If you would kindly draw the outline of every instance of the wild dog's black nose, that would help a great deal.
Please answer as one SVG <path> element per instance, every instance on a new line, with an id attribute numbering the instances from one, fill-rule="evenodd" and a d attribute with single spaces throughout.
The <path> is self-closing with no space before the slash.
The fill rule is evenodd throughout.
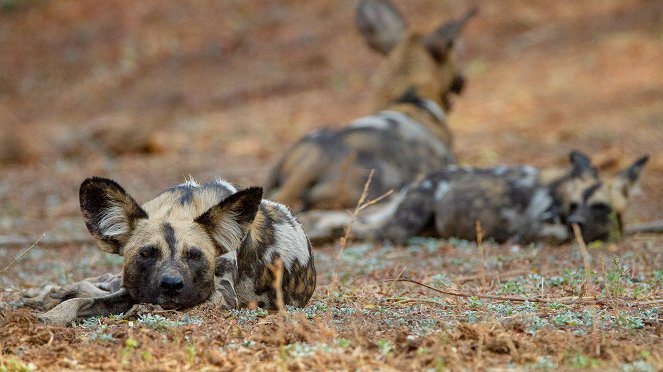
<path id="1" fill-rule="evenodd" d="M 161 279 L 160 286 L 164 294 L 173 296 L 178 294 L 183 289 L 184 285 L 182 278 L 177 276 L 163 276 Z"/>

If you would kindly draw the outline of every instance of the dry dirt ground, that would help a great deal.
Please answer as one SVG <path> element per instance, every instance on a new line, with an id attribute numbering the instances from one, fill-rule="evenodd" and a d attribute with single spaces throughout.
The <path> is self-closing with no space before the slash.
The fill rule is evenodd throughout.
<path id="1" fill-rule="evenodd" d="M 69 239 L 87 236 L 78 211 L 77 187 L 86 176 L 99 175 L 116 179 L 141 202 L 189 175 L 201 180 L 219 176 L 243 185 L 262 183 L 269 167 L 295 138 L 318 126 L 337 126 L 370 111 L 369 77 L 381 59 L 364 46 L 353 26 L 355 1 L 144 1 L 2 0 L 0 6 L 0 235 L 4 240 Z M 63 329 L 39 324 L 30 309 L 16 309 L 16 291 L 49 282 L 63 283 L 119 269 L 122 260 L 95 250 L 92 244 L 38 245 L 0 276 L 0 371 L 41 369 L 230 370 L 236 369 L 351 370 L 567 369 L 578 368 L 643 371 L 663 370 L 663 237 L 635 235 L 615 243 L 589 245 L 592 288 L 587 285 L 578 246 L 485 246 L 486 283 L 477 275 L 481 262 L 476 244 L 462 241 L 413 240 L 401 248 L 350 243 L 340 255 L 338 244 L 315 248 L 319 285 L 308 307 L 273 315 L 259 310 L 224 312 L 208 308 L 186 313 L 152 311 L 130 319 L 94 318 Z M 625 222 L 632 223 L 663 219 L 663 2 L 651 0 L 587 0 L 583 1 L 479 0 L 480 14 L 462 34 L 469 87 L 455 102 L 449 120 L 456 137 L 456 150 L 462 163 L 482 166 L 523 163 L 540 166 L 565 164 L 568 151 L 574 147 L 590 154 L 608 175 L 646 152 L 652 155 Z M 453 0 L 396 1 L 414 28 L 426 30 L 470 7 L 471 3 Z M 384 281 L 397 277 L 416 279 L 437 288 L 473 295 L 468 297 L 446 296 L 412 283 Z M 6 268 L 27 246 L 0 246 L 0 268 Z M 548 303 L 481 299 L 481 294 L 550 299 Z M 593 293 L 605 299 L 600 305 L 562 304 Z"/>

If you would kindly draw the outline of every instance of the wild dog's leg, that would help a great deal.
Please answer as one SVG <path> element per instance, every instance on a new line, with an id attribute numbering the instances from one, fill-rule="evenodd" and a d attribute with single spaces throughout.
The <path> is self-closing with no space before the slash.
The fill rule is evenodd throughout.
<path id="1" fill-rule="evenodd" d="M 417 183 L 403 193 L 402 199 L 393 213 L 391 218 L 375 233 L 375 239 L 380 240 L 389 240 L 398 244 L 405 242 L 409 238 L 421 234 L 431 222 L 434 214 L 434 209 L 436 198 L 436 193 L 446 192 L 445 188 L 449 188 L 449 185 L 441 174 L 438 174 L 428 177 Z"/>
<path id="2" fill-rule="evenodd" d="M 92 298 L 73 298 L 61 303 L 49 311 L 38 316 L 40 320 L 50 324 L 64 326 L 80 318 L 92 316 L 106 316 L 112 314 L 117 314 L 126 312 L 133 306 L 135 302 L 131 297 L 126 289 L 120 288 L 119 290 L 111 293 L 104 296 Z"/>
<path id="3" fill-rule="evenodd" d="M 208 301 L 209 302 L 223 309 L 236 309 L 238 306 L 237 294 L 235 288 L 235 283 L 237 279 L 237 256 L 236 251 L 232 251 L 216 258 L 215 277 L 215 289 Z"/>
<path id="4" fill-rule="evenodd" d="M 121 276 L 118 274 L 105 274 L 95 278 L 89 278 L 63 286 L 47 285 L 41 287 L 37 292 L 33 291 L 26 292 L 24 296 L 28 298 L 25 305 L 32 306 L 36 306 L 48 309 L 64 301 L 74 298 L 90 298 L 104 296 L 119 290 L 121 286 Z"/>
<path id="5" fill-rule="evenodd" d="M 291 152 L 287 154 L 278 171 L 271 177 L 279 180 L 270 180 L 270 184 L 280 184 L 279 188 L 268 190 L 270 199 L 281 203 L 287 205 L 292 208 L 303 208 L 298 202 L 308 199 L 308 190 L 318 179 L 321 167 L 327 166 L 319 148 L 313 144 L 305 143 L 295 146 Z"/>

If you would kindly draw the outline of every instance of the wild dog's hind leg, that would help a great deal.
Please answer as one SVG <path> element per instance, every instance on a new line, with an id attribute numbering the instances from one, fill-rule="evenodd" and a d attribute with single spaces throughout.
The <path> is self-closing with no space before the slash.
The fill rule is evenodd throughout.
<path id="1" fill-rule="evenodd" d="M 408 238 L 422 234 L 432 222 L 436 197 L 436 193 L 443 192 L 448 185 L 445 179 L 441 179 L 440 175 L 435 175 L 426 178 L 420 181 L 410 188 L 403 191 L 401 199 L 392 213 L 390 218 L 375 232 L 375 240 L 389 240 L 398 244 L 404 243 Z"/>

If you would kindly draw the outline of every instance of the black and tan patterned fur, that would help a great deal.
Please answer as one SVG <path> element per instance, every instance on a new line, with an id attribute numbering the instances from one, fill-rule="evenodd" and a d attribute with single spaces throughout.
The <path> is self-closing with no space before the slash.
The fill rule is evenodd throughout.
<path id="1" fill-rule="evenodd" d="M 451 166 L 430 175 L 414 183 L 389 200 L 371 207 L 353 224 L 353 235 L 357 238 L 385 240 L 401 243 L 413 236 L 426 235 L 476 240 L 476 221 L 480 222 L 485 237 L 500 242 L 510 241 L 524 243 L 539 241 L 557 244 L 572 239 L 570 223 L 580 223 L 586 241 L 607 239 L 612 228 L 621 229 L 621 225 L 615 226 L 612 221 L 620 221 L 627 204 L 628 192 L 637 180 L 646 158 L 642 158 L 611 180 L 602 182 L 588 157 L 577 152 L 571 152 L 571 167 L 564 171 L 548 170 L 542 171 L 529 166 L 503 166 L 487 169 Z M 324 240 L 337 237 L 351 218 L 346 211 L 310 211 L 299 216 L 312 239 Z"/>
<path id="2" fill-rule="evenodd" d="M 322 129 L 305 136 L 289 149 L 274 168 L 266 184 L 266 191 L 271 198 L 299 211 L 312 209 L 347 208 L 355 205 L 371 168 L 375 170 L 368 197 L 376 197 L 391 189 L 399 189 L 415 178 L 455 162 L 451 135 L 446 119 L 451 94 L 460 94 L 464 81 L 454 46 L 460 30 L 476 11 L 472 10 L 462 17 L 442 25 L 432 33 L 422 34 L 408 31 L 404 19 L 395 7 L 388 0 L 361 0 L 357 10 L 357 24 L 368 45 L 386 57 L 374 77 L 375 113 L 358 119 L 341 129 Z"/>
<path id="3" fill-rule="evenodd" d="M 316 275 L 310 243 L 300 224 L 285 206 L 262 199 L 262 188 L 250 187 L 239 191 L 226 182 L 219 180 L 200 185 L 193 181 L 188 181 L 165 191 L 141 206 L 115 182 L 107 179 L 95 177 L 83 181 L 80 191 L 81 210 L 87 227 L 104 251 L 125 256 L 122 273 L 82 281 L 56 291 L 50 295 L 61 300 L 97 298 L 98 302 L 76 302 L 78 314 L 90 315 L 86 309 L 116 309 L 111 305 L 118 300 L 128 306 L 135 303 L 155 304 L 167 309 L 185 309 L 201 303 L 209 303 L 227 309 L 255 306 L 271 309 L 277 308 L 276 274 L 277 262 L 281 260 L 283 277 L 280 286 L 283 296 L 283 305 L 302 307 L 309 301 L 315 287 Z"/>

